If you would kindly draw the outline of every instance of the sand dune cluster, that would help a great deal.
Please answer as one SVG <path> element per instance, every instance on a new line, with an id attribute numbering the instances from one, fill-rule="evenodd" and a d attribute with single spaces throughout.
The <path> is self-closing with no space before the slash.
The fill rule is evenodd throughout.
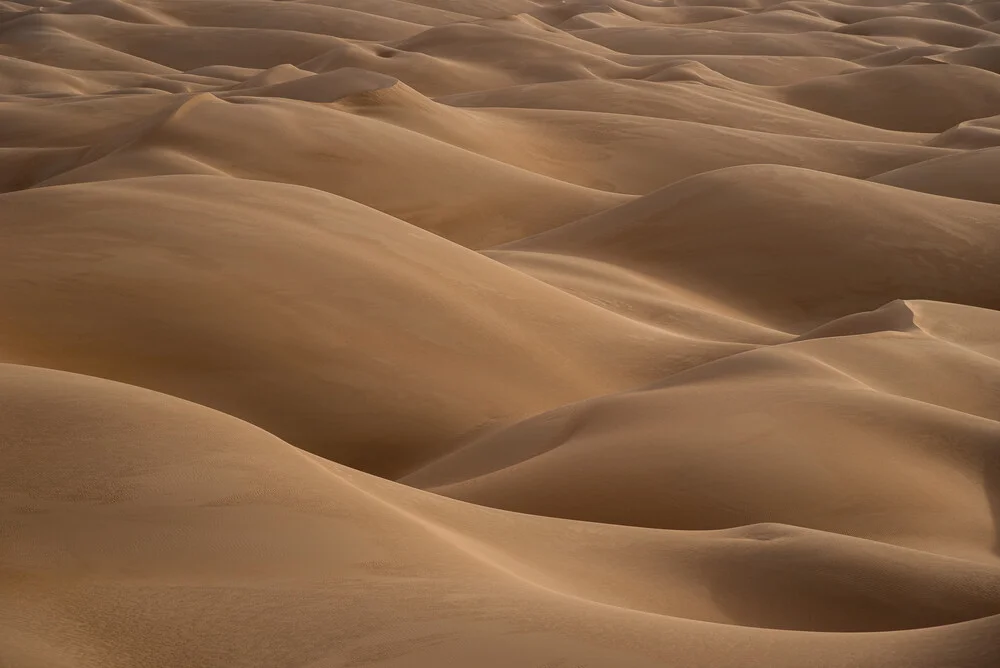
<path id="1" fill-rule="evenodd" d="M 1000 655 L 1000 1 L 900 2 L 878 0 L 0 0 L 0 664 L 3 668 L 662 667 L 693 668 L 994 668 Z"/>

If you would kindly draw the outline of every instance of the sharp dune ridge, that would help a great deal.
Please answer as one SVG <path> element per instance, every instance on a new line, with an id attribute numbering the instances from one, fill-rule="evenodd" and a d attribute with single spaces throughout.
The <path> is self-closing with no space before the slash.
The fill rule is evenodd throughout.
<path id="1" fill-rule="evenodd" d="M 877 0 L 0 0 L 0 668 L 413 668 L 451 666 L 754 668 L 992 668 L 1000 664 L 1000 3 Z"/>

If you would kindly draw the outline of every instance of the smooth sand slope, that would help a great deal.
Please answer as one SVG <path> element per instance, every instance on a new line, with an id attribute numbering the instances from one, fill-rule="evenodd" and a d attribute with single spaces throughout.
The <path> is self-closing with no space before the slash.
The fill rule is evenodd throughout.
<path id="1" fill-rule="evenodd" d="M 630 0 L 0 0 L 0 668 L 421 668 L 461 666 L 748 668 L 992 668 L 1000 664 L 1000 4 L 993 2 L 634 2 Z"/>

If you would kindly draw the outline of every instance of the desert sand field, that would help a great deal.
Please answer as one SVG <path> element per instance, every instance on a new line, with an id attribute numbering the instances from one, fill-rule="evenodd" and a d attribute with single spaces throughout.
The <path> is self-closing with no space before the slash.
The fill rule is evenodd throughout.
<path id="1" fill-rule="evenodd" d="M 0 0 L 0 668 L 996 668 L 1000 655 L 1000 2 L 898 2 L 879 0 Z"/>

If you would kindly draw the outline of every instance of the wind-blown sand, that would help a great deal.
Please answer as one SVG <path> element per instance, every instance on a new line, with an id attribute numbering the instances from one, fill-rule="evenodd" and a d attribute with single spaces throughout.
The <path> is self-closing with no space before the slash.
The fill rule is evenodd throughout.
<path id="1" fill-rule="evenodd" d="M 662 4 L 615 0 L 0 0 L 0 668 L 303 668 L 362 667 L 991 668 L 1000 665 L 1000 3 L 699 0 Z"/>

